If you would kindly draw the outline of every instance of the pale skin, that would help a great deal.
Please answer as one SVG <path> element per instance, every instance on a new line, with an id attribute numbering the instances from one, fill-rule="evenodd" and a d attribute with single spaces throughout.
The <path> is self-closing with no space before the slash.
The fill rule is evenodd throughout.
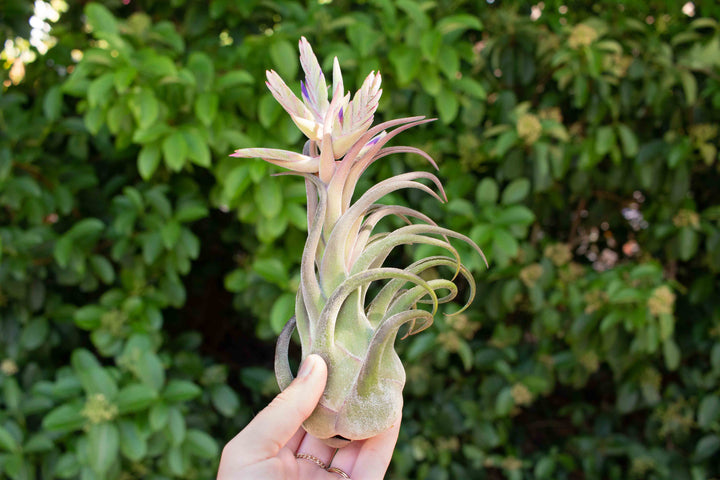
<path id="1" fill-rule="evenodd" d="M 226 445 L 222 453 L 217 480 L 242 480 L 249 479 L 286 480 L 336 480 L 344 478 L 337 473 L 325 471 L 314 462 L 294 456 L 299 453 L 312 455 L 327 465 L 342 470 L 353 480 L 382 480 L 389 465 L 399 432 L 400 419 L 387 431 L 367 440 L 354 441 L 344 448 L 337 450 L 326 445 L 320 440 L 306 433 L 301 424 L 311 414 L 321 397 L 327 378 L 327 366 L 320 356 L 310 354 L 302 364 L 296 379 L 265 408 L 237 435 Z"/>

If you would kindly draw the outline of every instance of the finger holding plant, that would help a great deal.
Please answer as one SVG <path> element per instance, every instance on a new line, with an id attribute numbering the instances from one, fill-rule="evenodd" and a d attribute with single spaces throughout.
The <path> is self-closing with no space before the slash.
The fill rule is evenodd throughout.
<path id="1" fill-rule="evenodd" d="M 299 333 L 303 359 L 314 353 L 321 355 L 327 363 L 329 374 L 325 390 L 318 406 L 303 425 L 309 433 L 335 447 L 345 446 L 349 441 L 369 438 L 389 429 L 401 413 L 405 371 L 393 345 L 401 327 L 408 324 L 406 336 L 417 333 L 430 326 L 440 303 L 451 302 L 459 291 L 453 280 L 460 274 L 470 284 L 470 294 L 465 309 L 474 297 L 476 283 L 448 239 L 456 238 L 469 244 L 482 256 L 480 248 L 466 236 L 439 226 L 423 213 L 411 208 L 376 203 L 387 194 L 409 188 L 420 190 L 443 202 L 447 199 L 440 180 L 429 172 L 409 172 L 380 181 L 352 202 L 358 180 L 366 169 L 377 160 L 394 153 L 417 153 L 438 168 L 432 158 L 420 149 L 405 146 L 387 147 L 387 143 L 401 132 L 433 120 L 422 117 L 406 117 L 371 126 L 382 91 L 380 73 L 371 72 L 355 96 L 345 92 L 338 60 L 334 58 L 332 93 L 330 97 L 325 77 L 307 39 L 300 39 L 300 59 L 305 75 L 300 100 L 274 71 L 267 71 L 267 87 L 308 139 L 302 154 L 279 149 L 251 148 L 237 150 L 232 156 L 247 158 L 259 157 L 305 178 L 308 208 L 308 235 L 301 261 L 301 280 L 296 299 L 295 314 L 279 336 L 274 369 L 281 389 L 285 389 L 293 379 L 287 355 L 290 338 L 295 328 Z M 424 258 L 402 269 L 383 266 L 394 248 L 409 244 L 426 244 L 445 250 L 447 254 Z M 398 217 L 408 224 L 388 233 L 372 233 L 379 222 L 388 215 Z M 423 274 L 439 267 L 448 267 L 455 272 L 452 278 L 424 279 Z M 372 282 L 385 282 L 371 300 L 368 296 Z M 419 304 L 431 305 L 430 311 L 419 308 Z"/>

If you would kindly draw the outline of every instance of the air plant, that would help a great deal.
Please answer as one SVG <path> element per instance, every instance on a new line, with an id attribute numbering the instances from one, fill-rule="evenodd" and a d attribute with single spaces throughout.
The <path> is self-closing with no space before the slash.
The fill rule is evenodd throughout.
<path id="1" fill-rule="evenodd" d="M 329 374 L 325 391 L 316 409 L 303 425 L 309 433 L 335 447 L 345 446 L 349 441 L 368 438 L 389 429 L 401 414 L 405 370 L 393 346 L 401 326 L 407 325 L 406 336 L 420 332 L 431 325 L 439 304 L 453 300 L 458 292 L 454 279 L 460 274 L 469 284 L 469 299 L 462 309 L 467 308 L 475 293 L 475 282 L 448 238 L 455 238 L 466 242 L 483 255 L 479 247 L 467 236 L 439 226 L 423 213 L 405 206 L 377 204 L 388 193 L 408 188 L 418 189 L 442 202 L 447 200 L 441 183 L 435 175 L 425 172 L 403 173 L 377 183 L 352 202 L 358 180 L 364 171 L 377 160 L 394 153 L 415 153 L 425 158 L 437 169 L 435 161 L 421 149 L 404 146 L 387 147 L 388 141 L 407 129 L 432 121 L 421 116 L 397 119 L 371 126 L 382 91 L 380 73 L 370 72 L 356 95 L 345 94 L 338 59 L 334 58 L 332 93 L 330 100 L 324 75 L 309 43 L 304 37 L 299 41 L 300 60 L 305 76 L 299 100 L 275 71 L 268 71 L 266 83 L 272 94 L 308 138 L 302 154 L 278 149 L 250 148 L 237 150 L 232 156 L 263 159 L 304 177 L 307 191 L 308 236 L 301 260 L 301 279 L 295 305 L 295 316 L 289 320 L 278 339 L 275 362 L 275 373 L 281 390 L 286 388 L 293 378 L 288 359 L 288 345 L 295 328 L 299 334 L 303 358 L 312 353 L 321 354 L 328 366 Z M 383 266 L 393 248 L 408 244 L 423 244 L 438 247 L 448 253 L 421 259 L 403 269 Z M 379 222 L 390 215 L 400 218 L 406 225 L 390 232 L 372 233 Z M 440 267 L 449 267 L 455 274 L 450 278 L 422 278 Z M 382 282 L 371 300 L 367 299 L 370 284 Z M 431 305 L 428 310 L 419 308 L 419 304 Z"/>

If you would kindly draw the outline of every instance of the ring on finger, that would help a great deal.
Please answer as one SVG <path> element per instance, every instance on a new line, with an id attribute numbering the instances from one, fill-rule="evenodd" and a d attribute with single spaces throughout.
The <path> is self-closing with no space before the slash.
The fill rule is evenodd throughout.
<path id="1" fill-rule="evenodd" d="M 315 456 L 310 454 L 304 453 L 297 453 L 296 452 L 295 457 L 299 459 L 303 459 L 311 462 L 314 463 L 323 469 L 328 469 L 328 466 L 322 460 Z"/>
<path id="2" fill-rule="evenodd" d="M 347 473 L 340 469 L 336 467 L 330 467 L 326 469 L 329 473 L 334 473 L 345 479 L 350 480 L 351 480 L 350 476 Z"/>

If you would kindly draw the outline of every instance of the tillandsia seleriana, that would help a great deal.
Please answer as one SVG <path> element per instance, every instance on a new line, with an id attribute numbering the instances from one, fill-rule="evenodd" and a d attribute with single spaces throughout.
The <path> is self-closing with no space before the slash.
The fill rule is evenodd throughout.
<path id="1" fill-rule="evenodd" d="M 350 441 L 369 438 L 388 429 L 400 418 L 405 371 L 393 345 L 400 328 L 408 324 L 405 336 L 422 331 L 431 324 L 439 304 L 453 300 L 459 290 L 453 281 L 460 274 L 470 285 L 467 307 L 475 295 L 474 280 L 449 241 L 450 236 L 467 242 L 483 256 L 481 249 L 466 236 L 439 226 L 423 213 L 404 206 L 377 204 L 388 193 L 408 188 L 418 189 L 443 202 L 447 199 L 439 178 L 428 172 L 403 173 L 377 183 L 352 202 L 358 179 L 373 162 L 393 153 L 412 153 L 422 155 L 437 169 L 434 159 L 420 149 L 404 146 L 387 147 L 387 142 L 404 130 L 431 121 L 422 117 L 402 118 L 371 126 L 382 91 L 380 73 L 370 73 L 354 97 L 345 93 L 338 59 L 334 59 L 331 97 L 322 71 L 308 41 L 304 37 L 299 41 L 300 60 L 305 76 L 299 100 L 274 70 L 267 72 L 267 87 L 308 139 L 302 154 L 278 149 L 250 148 L 236 150 L 234 157 L 260 158 L 304 177 L 307 191 L 308 236 L 301 260 L 301 279 L 295 305 L 295 317 L 289 320 L 278 339 L 275 362 L 275 373 L 281 389 L 287 388 L 293 377 L 288 360 L 288 346 L 294 329 L 298 329 L 303 358 L 312 353 L 320 354 L 328 364 L 329 374 L 325 391 L 317 407 L 303 425 L 309 433 L 335 447 L 342 447 Z M 403 269 L 383 266 L 392 249 L 407 244 L 425 244 L 441 248 L 448 254 L 422 258 Z M 389 216 L 400 217 L 405 225 L 391 232 L 373 233 L 381 220 Z M 451 278 L 422 278 L 440 267 L 455 273 Z M 380 282 L 372 300 L 367 298 L 370 284 Z M 431 305 L 428 310 L 419 308 L 419 304 Z"/>

